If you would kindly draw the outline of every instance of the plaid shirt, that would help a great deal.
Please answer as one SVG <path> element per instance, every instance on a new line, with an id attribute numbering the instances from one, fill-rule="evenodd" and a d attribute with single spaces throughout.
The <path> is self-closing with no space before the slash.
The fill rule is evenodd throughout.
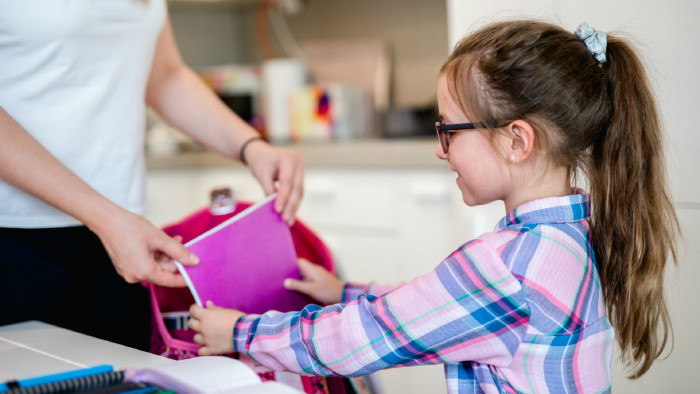
<path id="1" fill-rule="evenodd" d="M 589 203 L 587 194 L 531 200 L 501 219 L 494 232 L 487 233 L 461 246 L 429 273 L 391 290 L 377 286 L 346 285 L 343 303 L 322 307 L 311 304 L 299 312 L 269 312 L 262 315 L 245 315 L 234 326 L 234 347 L 269 368 L 325 376 L 359 376 L 385 368 L 444 363 L 448 391 L 452 393 L 505 392 L 609 392 L 611 387 L 611 364 L 614 335 L 606 313 L 591 243 L 588 223 Z"/>

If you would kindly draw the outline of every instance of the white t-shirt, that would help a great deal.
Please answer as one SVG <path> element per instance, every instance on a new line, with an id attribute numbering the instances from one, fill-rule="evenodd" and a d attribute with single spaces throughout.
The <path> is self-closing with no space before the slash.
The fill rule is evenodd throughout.
<path id="1" fill-rule="evenodd" d="M 141 214 L 145 212 L 145 178 L 143 144 L 145 124 L 145 90 L 158 37 L 166 17 L 165 0 L 19 0 L 0 2 L 0 106 L 59 160 L 101 194 L 126 209 Z M 35 228 L 60 227 L 80 224 L 77 220 L 0 180 L 0 227 Z"/>

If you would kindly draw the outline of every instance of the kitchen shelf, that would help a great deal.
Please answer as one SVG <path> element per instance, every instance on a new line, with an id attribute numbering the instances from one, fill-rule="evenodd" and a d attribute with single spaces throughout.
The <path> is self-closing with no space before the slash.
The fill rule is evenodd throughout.
<path id="1" fill-rule="evenodd" d="M 249 6 L 254 6 L 259 4 L 261 0 L 167 0 L 168 5 L 221 5 L 242 7 Z"/>
<path id="2" fill-rule="evenodd" d="M 427 167 L 431 168 L 448 167 L 445 162 L 436 158 L 434 153 L 437 145 L 437 138 L 418 138 L 417 139 L 387 140 L 361 140 L 338 143 L 309 143 L 282 145 L 304 156 L 306 167 L 352 167 L 357 168 L 380 167 Z M 147 155 L 147 168 L 151 170 L 185 168 L 235 166 L 243 165 L 211 151 L 184 151 L 176 154 L 164 155 Z"/>

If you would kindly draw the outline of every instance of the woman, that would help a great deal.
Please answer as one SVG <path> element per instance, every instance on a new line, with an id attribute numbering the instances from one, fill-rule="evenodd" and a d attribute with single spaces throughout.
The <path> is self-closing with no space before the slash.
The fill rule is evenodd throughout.
<path id="1" fill-rule="evenodd" d="M 276 208 L 291 224 L 303 193 L 303 159 L 291 151 L 270 146 L 259 138 L 256 131 L 228 109 L 181 60 L 173 37 L 164 0 L 94 2 L 90 1 L 31 0 L 0 4 L 0 192 L 0 246 L 5 257 L 0 261 L 0 287 L 6 292 L 0 301 L 0 325 L 31 319 L 37 319 L 138 348 L 147 349 L 149 315 L 146 293 L 137 282 L 147 281 L 167 286 L 185 286 L 171 260 L 194 265 L 197 261 L 178 240 L 171 239 L 141 216 L 145 209 L 143 138 L 146 102 L 167 121 L 211 149 L 247 164 L 267 194 L 278 192 Z"/>

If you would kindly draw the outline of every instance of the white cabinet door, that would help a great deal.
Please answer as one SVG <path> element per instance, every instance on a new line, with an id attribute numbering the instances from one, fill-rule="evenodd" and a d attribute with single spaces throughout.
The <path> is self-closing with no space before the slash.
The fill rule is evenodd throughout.
<path id="1" fill-rule="evenodd" d="M 361 230 L 368 227 L 377 228 L 392 228 L 396 226 L 398 214 L 396 200 L 399 196 L 394 179 L 395 175 L 392 170 L 374 169 L 317 169 L 311 168 L 306 171 L 305 182 L 305 197 L 298 215 L 305 220 L 320 224 L 344 226 L 344 228 Z"/>
<path id="2" fill-rule="evenodd" d="M 453 221 L 452 206 L 454 182 L 448 172 L 441 169 L 383 169 L 309 169 L 306 177 L 304 201 L 298 215 L 300 219 L 311 226 L 331 247 L 337 255 L 340 272 L 346 275 L 344 279 L 354 281 L 375 281 L 388 284 L 407 281 L 432 269 L 460 244 L 453 241 Z"/>
<path id="3" fill-rule="evenodd" d="M 450 201 L 452 192 L 450 183 L 451 177 L 447 171 L 441 170 L 407 170 L 398 180 L 397 188 L 402 196 L 397 202 L 400 209 L 400 215 L 398 225 L 400 229 L 400 243 L 398 253 L 398 259 L 400 263 L 400 269 L 396 274 L 397 278 L 406 281 L 426 273 L 434 268 L 455 249 L 450 233 L 452 218 Z"/>
<path id="4" fill-rule="evenodd" d="M 344 281 L 368 282 L 372 280 L 382 283 L 394 283 L 397 269 L 397 249 L 400 235 L 398 225 L 399 210 L 396 201 L 399 194 L 390 172 L 382 170 L 330 169 L 307 169 L 304 200 L 298 214 L 298 218 L 314 229 L 333 251 L 338 271 Z"/>

